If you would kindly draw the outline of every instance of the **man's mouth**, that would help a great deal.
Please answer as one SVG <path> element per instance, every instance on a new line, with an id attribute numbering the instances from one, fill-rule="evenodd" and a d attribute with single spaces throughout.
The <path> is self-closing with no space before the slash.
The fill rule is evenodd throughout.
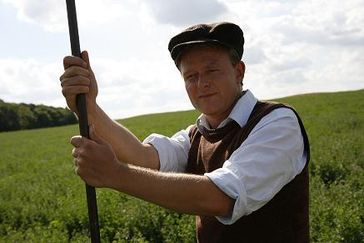
<path id="1" fill-rule="evenodd" d="M 199 99 L 204 98 L 208 98 L 216 94 L 217 93 L 211 93 L 207 94 L 203 94 L 198 96 L 198 98 L 201 98 Z"/>

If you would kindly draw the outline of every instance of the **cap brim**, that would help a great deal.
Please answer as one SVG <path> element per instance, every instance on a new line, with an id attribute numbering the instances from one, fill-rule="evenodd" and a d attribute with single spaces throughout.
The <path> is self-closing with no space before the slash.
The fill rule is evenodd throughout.
<path id="1" fill-rule="evenodd" d="M 181 43 L 175 46 L 171 51 L 171 56 L 175 63 L 180 56 L 181 55 L 184 48 L 191 45 L 205 43 L 213 43 L 224 46 L 230 48 L 232 48 L 231 47 L 215 39 L 205 39 L 201 40 L 195 40 Z"/>

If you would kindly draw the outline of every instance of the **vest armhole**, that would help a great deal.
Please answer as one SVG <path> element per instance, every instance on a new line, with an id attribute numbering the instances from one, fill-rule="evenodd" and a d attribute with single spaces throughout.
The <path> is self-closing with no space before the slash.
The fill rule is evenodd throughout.
<path id="1" fill-rule="evenodd" d="M 192 126 L 188 134 L 188 135 L 190 139 L 191 142 L 193 138 L 196 134 L 196 133 L 200 132 L 199 131 L 196 124 Z"/>
<path id="2" fill-rule="evenodd" d="M 255 126 L 263 117 L 267 115 L 274 110 L 280 108 L 286 108 L 292 110 L 294 113 L 298 121 L 300 127 L 304 142 L 304 148 L 307 154 L 307 162 L 309 162 L 310 158 L 310 149 L 308 137 L 307 133 L 305 129 L 302 121 L 296 110 L 291 106 L 286 104 L 275 102 L 269 101 L 258 101 L 252 112 L 251 116 L 248 120 L 247 125 L 252 123 L 254 126 L 250 126 L 248 130 L 250 131 L 246 134 L 248 136 L 250 132 L 254 129 Z"/>

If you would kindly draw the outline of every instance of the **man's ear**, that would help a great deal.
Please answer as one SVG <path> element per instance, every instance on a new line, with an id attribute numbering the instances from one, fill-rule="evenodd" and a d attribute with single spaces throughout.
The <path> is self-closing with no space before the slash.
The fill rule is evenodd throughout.
<path id="1" fill-rule="evenodd" d="M 242 83 L 243 77 L 244 79 L 245 71 L 245 63 L 243 61 L 239 61 L 241 62 L 237 63 L 235 69 L 236 67 L 236 77 L 238 81 Z"/>

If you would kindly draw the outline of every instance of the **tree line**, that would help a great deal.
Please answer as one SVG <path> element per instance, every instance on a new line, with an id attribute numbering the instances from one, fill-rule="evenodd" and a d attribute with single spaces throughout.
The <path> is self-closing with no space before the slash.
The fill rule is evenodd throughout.
<path id="1" fill-rule="evenodd" d="M 77 123 L 77 120 L 75 116 L 70 110 L 63 108 L 58 108 L 49 106 L 20 103 L 21 104 L 11 103 L 7 103 L 0 99 L 0 132 L 7 131 L 12 131 L 26 129 L 40 128 L 65 125 Z"/>

